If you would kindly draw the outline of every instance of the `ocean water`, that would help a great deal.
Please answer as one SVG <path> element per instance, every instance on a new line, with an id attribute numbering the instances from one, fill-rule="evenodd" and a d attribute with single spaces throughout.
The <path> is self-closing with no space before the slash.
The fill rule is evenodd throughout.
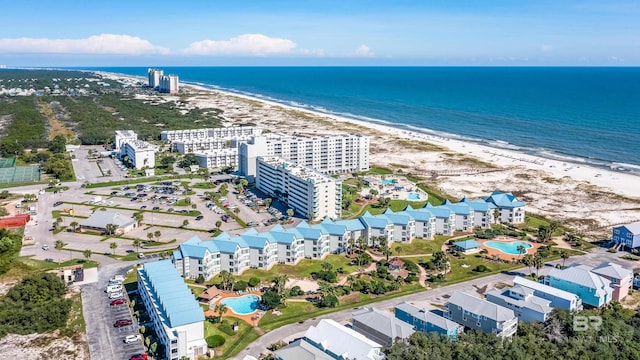
<path id="1" fill-rule="evenodd" d="M 178 74 L 181 82 L 197 84 L 322 112 L 455 138 L 463 139 L 563 160 L 629 170 L 640 171 L 640 68 L 570 67 L 162 67 L 165 73 Z M 146 77 L 146 68 L 134 67 L 89 68 L 91 69 Z"/>

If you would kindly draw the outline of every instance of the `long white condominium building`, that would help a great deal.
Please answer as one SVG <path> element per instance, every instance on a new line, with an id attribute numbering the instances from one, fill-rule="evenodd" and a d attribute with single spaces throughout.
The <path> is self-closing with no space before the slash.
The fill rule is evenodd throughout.
<path id="1" fill-rule="evenodd" d="M 165 75 L 164 74 L 163 70 L 149 68 L 148 71 L 148 86 L 152 88 L 156 88 L 160 87 L 161 78 Z"/>
<path id="2" fill-rule="evenodd" d="M 199 162 L 199 167 L 212 168 L 236 167 L 238 157 L 238 153 L 236 148 L 224 148 L 220 149 L 193 153 L 197 158 Z"/>
<path id="3" fill-rule="evenodd" d="M 256 185 L 258 189 L 279 199 L 284 202 L 296 212 L 308 218 L 314 219 L 327 217 L 336 218 L 341 217 L 342 194 L 341 181 L 319 173 L 310 168 L 293 164 L 282 159 L 277 158 L 257 157 L 257 166 Z"/>
<path id="4" fill-rule="evenodd" d="M 227 148 L 237 148 L 237 140 L 233 140 L 218 138 L 200 138 L 198 139 L 183 140 L 173 141 L 171 144 L 172 151 L 184 154 L 188 153 L 212 151 Z"/>
<path id="5" fill-rule="evenodd" d="M 138 291 L 159 340 L 166 350 L 164 358 L 171 360 L 177 360 L 185 357 L 194 360 L 207 352 L 207 344 L 204 338 L 204 314 L 191 292 L 170 260 L 162 260 L 155 262 L 145 263 L 143 267 L 138 270 Z"/>
<path id="6" fill-rule="evenodd" d="M 250 136 L 257 136 L 262 134 L 263 129 L 258 127 L 241 126 L 237 127 L 206 128 L 196 129 L 161 131 L 161 140 L 173 142 L 174 141 L 186 141 L 190 140 L 212 138 L 230 140 L 246 139 Z"/>
<path id="7" fill-rule="evenodd" d="M 138 135 L 134 131 L 128 130 L 119 130 L 115 131 L 115 149 L 113 149 L 117 152 L 120 152 L 122 147 L 125 143 L 130 142 L 137 141 L 138 139 Z"/>
<path id="8" fill-rule="evenodd" d="M 257 156 L 276 157 L 281 158 L 296 164 L 312 168 L 318 172 L 325 174 L 334 174 L 356 172 L 369 170 L 369 159 L 370 137 L 361 135 L 346 135 L 311 137 L 301 137 L 283 136 L 255 137 L 245 143 L 238 145 L 239 157 L 238 163 L 240 173 L 245 176 L 256 176 L 256 160 Z"/>
<path id="9" fill-rule="evenodd" d="M 355 219 L 334 221 L 326 216 L 321 223 L 311 224 L 303 221 L 293 228 L 285 228 L 278 224 L 266 232 L 259 232 L 253 227 L 238 235 L 231 235 L 225 232 L 212 239 L 204 241 L 195 236 L 182 244 L 173 254 L 173 261 L 180 274 L 186 278 L 196 279 L 200 275 L 208 279 L 225 270 L 235 274 L 240 274 L 248 268 L 269 269 L 275 264 L 294 264 L 304 258 L 323 259 L 327 254 L 347 252 L 351 244 L 357 244 L 361 238 L 370 246 L 379 245 L 384 238 L 389 246 L 396 242 L 409 244 L 414 238 L 433 239 L 436 234 L 452 234 L 454 229 L 462 227 L 471 217 L 484 218 L 492 217 L 486 221 L 475 222 L 475 226 L 487 228 L 495 221 L 492 216 L 496 207 L 490 202 L 483 200 L 464 200 L 455 204 L 450 203 L 437 206 L 429 204 L 425 207 L 414 209 L 409 206 L 402 211 L 394 212 L 388 209 L 383 214 L 373 215 L 367 212 Z M 450 222 L 444 232 L 442 226 L 443 220 Z"/>
<path id="10" fill-rule="evenodd" d="M 160 80 L 159 89 L 160 92 L 166 93 L 175 94 L 179 92 L 179 78 L 177 75 L 169 74 L 171 75 L 162 76 Z"/>

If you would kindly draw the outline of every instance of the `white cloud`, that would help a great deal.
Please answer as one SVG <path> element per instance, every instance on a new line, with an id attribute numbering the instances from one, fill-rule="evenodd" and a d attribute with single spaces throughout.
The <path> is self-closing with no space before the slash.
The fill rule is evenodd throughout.
<path id="1" fill-rule="evenodd" d="M 358 47 L 351 55 L 353 57 L 366 58 L 370 58 L 375 57 L 375 55 L 368 46 L 363 44 Z"/>
<path id="2" fill-rule="evenodd" d="M 106 34 L 101 34 L 82 39 L 58 39 L 36 38 L 10 38 L 0 39 L 0 51 L 11 53 L 47 53 L 70 54 L 101 54 L 124 55 L 163 54 L 169 54 L 169 49 L 151 44 L 149 41 L 133 36 L 128 35 Z"/>
<path id="3" fill-rule="evenodd" d="M 228 40 L 204 40 L 191 43 L 188 48 L 184 50 L 184 53 L 198 55 L 229 55 L 260 56 L 286 54 L 298 53 L 299 54 L 318 54 L 318 50 L 312 51 L 302 49 L 298 50 L 296 43 L 288 39 L 276 38 L 269 37 L 261 34 L 244 34 L 232 38 Z"/>

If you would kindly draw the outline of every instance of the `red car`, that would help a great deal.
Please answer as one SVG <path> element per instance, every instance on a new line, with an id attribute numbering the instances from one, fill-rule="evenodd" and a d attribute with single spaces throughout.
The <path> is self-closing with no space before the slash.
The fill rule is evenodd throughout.
<path id="1" fill-rule="evenodd" d="M 148 360 L 148 358 L 147 354 L 136 354 L 131 357 L 130 360 Z"/>
<path id="2" fill-rule="evenodd" d="M 128 319 L 119 319 L 114 323 L 114 327 L 120 327 L 127 326 L 132 324 L 132 320 Z"/>
<path id="3" fill-rule="evenodd" d="M 120 299 L 116 299 L 112 301 L 111 301 L 110 305 L 117 305 L 126 304 L 127 300 L 123 298 L 118 298 Z"/>

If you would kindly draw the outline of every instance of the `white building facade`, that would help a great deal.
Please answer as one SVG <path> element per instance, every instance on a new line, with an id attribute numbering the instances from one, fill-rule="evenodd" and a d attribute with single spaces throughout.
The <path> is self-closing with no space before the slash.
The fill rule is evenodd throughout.
<path id="1" fill-rule="evenodd" d="M 296 165 L 278 158 L 265 158 L 259 157 L 256 161 L 257 166 L 256 187 L 260 190 L 275 197 L 284 202 L 295 211 L 304 216 L 313 219 L 328 217 L 333 218 L 339 218 L 341 214 L 342 196 L 341 181 L 316 172 L 312 169 Z"/>
<path id="2" fill-rule="evenodd" d="M 165 93 L 175 94 L 179 92 L 179 77 L 176 75 L 171 74 L 169 75 L 163 76 L 160 78 L 159 91 Z"/>
<path id="3" fill-rule="evenodd" d="M 197 129 L 161 131 L 161 140 L 170 142 L 177 141 L 186 141 L 190 140 L 210 138 L 228 140 L 247 139 L 251 136 L 258 136 L 262 133 L 263 129 L 258 127 L 242 126 L 236 127 L 206 128 Z"/>
<path id="4" fill-rule="evenodd" d="M 161 78 L 165 75 L 164 74 L 163 70 L 149 68 L 148 71 L 148 86 L 152 88 L 156 88 L 160 87 Z"/>
<path id="5" fill-rule="evenodd" d="M 127 142 L 121 147 L 120 156 L 123 160 L 126 157 L 131 160 L 131 164 L 137 169 L 141 169 L 146 168 L 151 169 L 155 168 L 155 153 L 157 149 L 154 145 L 144 141 L 136 140 L 137 141 Z"/>
<path id="6" fill-rule="evenodd" d="M 248 177 L 256 176 L 256 167 L 255 162 L 258 156 L 281 158 L 295 164 L 312 168 L 316 171 L 325 174 L 336 174 L 365 171 L 369 170 L 369 159 L 370 137 L 361 135 L 345 135 L 314 137 L 298 137 L 279 135 L 272 135 L 268 137 L 255 137 L 250 140 L 239 145 L 239 169 L 241 174 Z"/>

